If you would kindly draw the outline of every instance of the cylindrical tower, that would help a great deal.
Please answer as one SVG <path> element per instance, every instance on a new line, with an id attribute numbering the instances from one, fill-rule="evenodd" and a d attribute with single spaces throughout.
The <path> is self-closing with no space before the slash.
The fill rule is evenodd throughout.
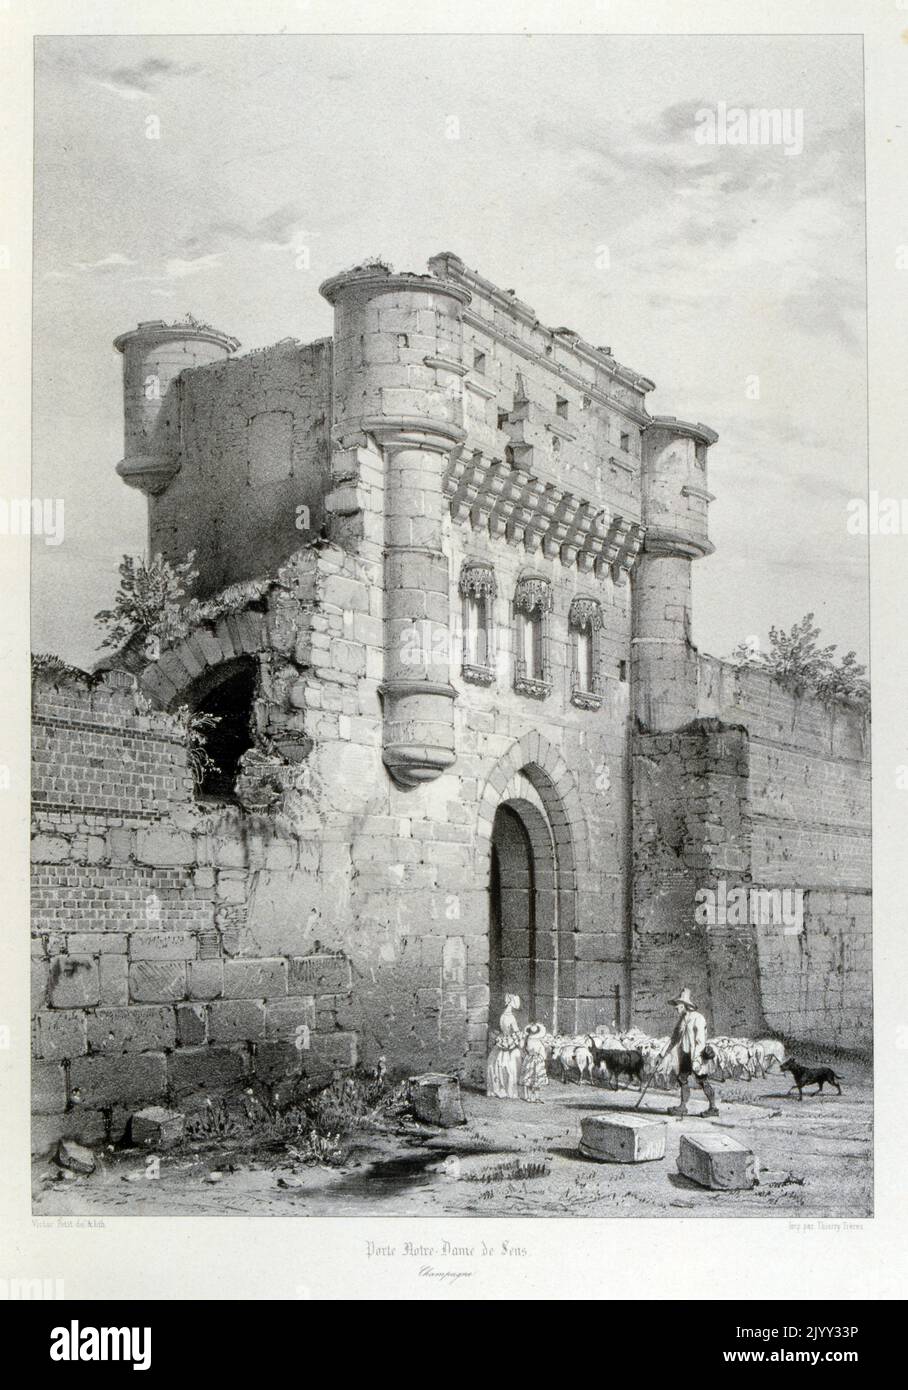
<path id="1" fill-rule="evenodd" d="M 446 503 L 442 484 L 449 459 L 466 435 L 461 422 L 462 308 L 471 299 L 467 290 L 429 276 L 393 273 L 381 266 L 365 266 L 325 281 L 320 291 L 335 308 L 334 438 L 340 448 L 370 438 L 381 451 L 384 480 L 384 675 L 382 690 L 384 717 L 383 760 L 397 783 L 409 788 L 437 777 L 455 761 L 453 703 L 456 694 L 450 682 L 451 622 L 449 567 L 442 540 Z"/>
<path id="2" fill-rule="evenodd" d="M 170 325 L 160 321 L 146 321 L 115 339 L 114 347 L 123 354 L 124 390 L 124 458 L 117 466 L 117 472 L 128 485 L 138 488 L 150 497 L 161 493 L 179 470 L 179 401 L 177 385 L 181 371 L 224 359 L 240 346 L 236 340 L 215 329 L 189 321 Z"/>
<path id="3" fill-rule="evenodd" d="M 643 520 L 647 532 L 634 580 L 633 670 L 636 715 L 644 730 L 672 731 L 688 723 L 698 715 L 697 654 L 691 640 L 691 561 L 713 551 L 708 537 L 707 510 L 712 497 L 707 488 L 707 450 L 719 437 L 703 424 L 691 424 L 663 415 L 646 425 L 643 441 Z"/>

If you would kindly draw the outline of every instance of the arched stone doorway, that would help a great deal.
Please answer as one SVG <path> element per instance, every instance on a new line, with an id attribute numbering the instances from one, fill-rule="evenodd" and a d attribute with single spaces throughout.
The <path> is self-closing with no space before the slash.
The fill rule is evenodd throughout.
<path id="1" fill-rule="evenodd" d="M 518 924 L 517 931 L 527 930 L 528 960 L 533 962 L 530 1002 L 539 1018 L 551 1031 L 575 1032 L 578 1024 L 576 941 L 578 880 L 590 871 L 589 835 L 575 777 L 558 750 L 536 731 L 524 736 L 497 762 L 482 787 L 477 818 L 477 866 L 489 892 L 489 921 L 488 958 L 475 969 L 470 983 L 489 985 L 489 1007 L 485 1020 L 478 1010 L 469 1021 L 497 1030 L 505 992 L 511 992 L 502 972 L 514 958 L 501 951 L 507 943 L 496 934 L 502 929 L 501 882 L 502 839 L 507 836 L 519 869 L 518 846 L 530 843 L 533 890 L 527 907 L 532 906 L 532 933 Z M 498 837 L 494 835 L 496 819 L 502 806 L 516 814 L 524 840 L 516 840 L 514 823 L 504 819 Z M 472 1048 L 477 1054 L 477 1074 L 485 1065 L 484 1043 L 477 1032 Z M 523 1006 L 518 1017 L 526 1024 L 528 1013 Z M 517 911 L 518 898 L 504 909 Z"/>
<path id="2" fill-rule="evenodd" d="M 544 1023 L 550 1031 L 558 1026 L 558 886 L 557 853 L 553 832 L 543 808 L 526 797 L 514 796 L 500 803 L 493 820 L 489 875 L 489 947 L 490 1029 L 497 1028 L 506 992 L 521 996 L 520 1021 Z"/>

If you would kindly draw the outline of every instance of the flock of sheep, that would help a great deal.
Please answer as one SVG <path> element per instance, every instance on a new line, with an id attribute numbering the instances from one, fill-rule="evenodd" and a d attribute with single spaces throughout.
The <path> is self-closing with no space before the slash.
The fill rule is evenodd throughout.
<path id="1" fill-rule="evenodd" d="M 617 1089 L 623 1079 L 626 1085 L 642 1086 L 648 1082 L 656 1089 L 669 1090 L 676 1086 L 677 1056 L 674 1052 L 662 1057 L 669 1045 L 669 1037 L 653 1038 L 633 1027 L 622 1034 L 602 1031 L 573 1037 L 551 1036 L 546 1039 L 549 1072 L 558 1080 L 594 1083 L 597 1079 Z M 731 1079 L 750 1080 L 780 1067 L 786 1056 L 785 1044 L 771 1037 L 757 1040 L 719 1036 L 710 1038 L 703 1055 L 703 1073 L 719 1081 Z"/>

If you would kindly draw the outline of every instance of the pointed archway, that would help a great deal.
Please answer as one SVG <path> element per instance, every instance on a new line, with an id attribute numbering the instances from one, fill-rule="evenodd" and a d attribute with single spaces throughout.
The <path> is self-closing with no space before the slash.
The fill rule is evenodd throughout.
<path id="1" fill-rule="evenodd" d="M 523 797 L 502 801 L 494 819 L 490 859 L 489 898 L 489 962 L 490 1026 L 495 1029 L 507 993 L 521 998 L 521 1014 L 527 1021 L 542 1022 L 551 1030 L 557 1020 L 557 956 L 556 865 L 554 845 L 550 831 L 539 808 Z"/>
<path id="2" fill-rule="evenodd" d="M 521 997 L 520 1022 L 543 1022 L 550 1031 L 575 1027 L 576 991 L 574 960 L 577 879 L 576 862 L 584 826 L 572 775 L 554 750 L 536 735 L 531 735 L 532 749 L 522 740 L 496 767 L 484 789 L 480 807 L 480 848 L 489 897 L 488 985 L 489 989 L 489 1027 L 496 1029 L 506 994 L 517 994 Z"/>

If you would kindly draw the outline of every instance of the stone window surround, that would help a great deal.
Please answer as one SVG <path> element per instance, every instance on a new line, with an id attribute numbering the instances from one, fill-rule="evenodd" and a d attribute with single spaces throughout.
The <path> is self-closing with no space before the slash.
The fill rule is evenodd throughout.
<path id="1" fill-rule="evenodd" d="M 494 620 L 494 601 L 497 594 L 497 585 L 494 568 L 489 562 L 480 560 L 465 560 L 462 566 L 458 587 L 462 598 L 462 643 L 461 674 L 464 679 L 477 684 L 490 685 L 495 682 L 496 636 Z M 486 661 L 482 664 L 476 663 L 470 646 L 469 635 L 471 627 L 470 604 L 484 599 Z"/>
<path id="2" fill-rule="evenodd" d="M 576 595 L 571 602 L 568 618 L 568 627 L 571 635 L 591 634 L 591 675 L 588 690 L 580 685 L 580 674 L 578 666 L 572 665 L 570 702 L 580 708 L 592 711 L 598 710 L 602 704 L 602 691 L 600 671 L 601 661 L 601 651 L 600 636 L 603 625 L 602 607 L 598 598 L 585 595 Z"/>
<path id="3" fill-rule="evenodd" d="M 518 577 L 512 606 L 513 616 L 513 637 L 515 657 L 514 689 L 519 693 L 538 699 L 545 699 L 552 692 L 550 640 L 550 617 L 553 607 L 553 593 L 551 581 L 547 577 L 531 571 Z M 541 676 L 535 677 L 528 675 L 525 659 L 520 655 L 518 617 L 521 612 L 529 616 L 537 612 L 541 622 Z"/>

